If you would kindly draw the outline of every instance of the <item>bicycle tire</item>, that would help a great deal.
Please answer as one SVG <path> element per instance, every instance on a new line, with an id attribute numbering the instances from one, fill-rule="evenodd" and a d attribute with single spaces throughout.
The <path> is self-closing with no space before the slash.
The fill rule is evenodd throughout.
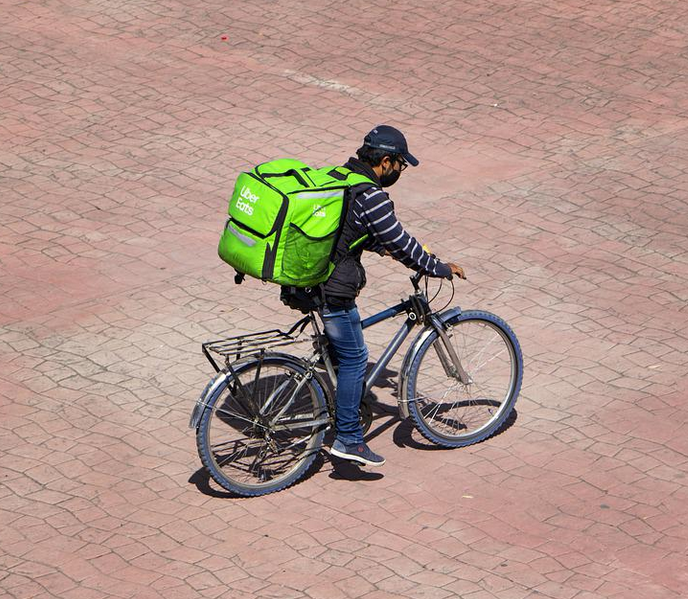
<path id="1" fill-rule="evenodd" d="M 434 329 L 423 343 L 410 365 L 405 395 L 410 416 L 416 428 L 428 440 L 438 445 L 451 448 L 462 447 L 477 443 L 495 434 L 502 426 L 513 410 L 522 383 L 523 365 L 521 349 L 516 336 L 505 321 L 493 314 L 482 311 L 466 311 L 448 320 L 447 333 L 464 369 L 473 380 L 468 386 L 447 374 L 436 351 L 431 351 L 435 343 L 443 345 L 439 335 Z M 495 340 L 501 349 L 497 352 L 485 353 Z M 441 392 L 437 390 L 443 385 L 449 386 Z M 482 344 L 482 349 L 476 350 L 476 344 Z"/>
<path id="2" fill-rule="evenodd" d="M 258 496 L 279 491 L 293 484 L 306 474 L 322 445 L 328 416 L 324 392 L 317 380 L 307 376 L 305 366 L 296 359 L 266 355 L 261 358 L 252 357 L 233 364 L 234 375 L 229 375 L 209 400 L 200 419 L 196 432 L 197 448 L 202 463 L 215 482 L 228 491 L 243 496 Z M 277 416 L 303 376 L 307 377 L 293 403 L 281 416 Z M 251 414 L 256 411 L 246 398 L 246 393 L 255 398 L 254 404 L 265 410 L 265 414 Z"/>

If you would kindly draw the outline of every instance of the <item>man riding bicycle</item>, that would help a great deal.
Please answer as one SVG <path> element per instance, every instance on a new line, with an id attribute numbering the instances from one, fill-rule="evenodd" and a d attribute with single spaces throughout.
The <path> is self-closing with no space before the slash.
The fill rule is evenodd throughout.
<path id="1" fill-rule="evenodd" d="M 361 263 L 362 250 L 376 251 L 382 255 L 386 253 L 409 268 L 426 273 L 430 276 L 451 278 L 453 274 L 466 279 L 462 268 L 452 263 L 444 263 L 427 253 L 416 239 L 407 233 L 396 217 L 392 200 L 383 189 L 394 184 L 409 164 L 415 167 L 420 163 L 408 150 L 407 141 L 400 131 L 390 126 L 380 125 L 366 135 L 362 147 L 357 150 L 357 158 L 351 157 L 344 167 L 371 180 L 370 184 L 363 183 L 350 188 L 349 207 L 335 252 L 335 269 L 324 285 L 324 303 L 321 314 L 332 352 L 338 364 L 336 399 L 336 437 L 331 449 L 332 455 L 372 466 L 382 466 L 385 462 L 383 457 L 373 452 L 364 441 L 359 418 L 359 410 L 363 392 L 368 353 L 355 300 L 366 283 L 365 271 Z M 368 234 L 364 243 L 353 243 Z"/>

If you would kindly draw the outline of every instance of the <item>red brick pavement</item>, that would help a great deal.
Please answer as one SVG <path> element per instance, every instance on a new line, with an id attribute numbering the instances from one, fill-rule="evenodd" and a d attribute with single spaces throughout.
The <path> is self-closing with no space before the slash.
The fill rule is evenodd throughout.
<path id="1" fill-rule="evenodd" d="M 3 596 L 19 598 L 244 598 L 575 599 L 688 598 L 688 309 L 688 100 L 685 3 L 677 0 L 524 2 L 297 2 L 293 0 L 240 2 L 5 0 L 0 15 L 0 231 L 2 302 L 0 306 L 0 586 Z M 462 306 L 491 309 L 511 322 L 522 342 L 527 369 L 515 424 L 483 444 L 457 451 L 432 451 L 395 416 L 389 388 L 378 392 L 389 413 L 377 420 L 371 445 L 389 459 L 381 474 L 344 478 L 326 462 L 310 478 L 279 494 L 251 500 L 232 499 L 206 484 L 186 425 L 193 402 L 211 373 L 199 353 L 199 342 L 223 333 L 291 322 L 271 286 L 250 283 L 237 290 L 214 251 L 228 189 L 237 170 L 266 158 L 292 154 L 319 165 L 346 159 L 368 127 L 383 121 L 402 126 L 422 164 L 393 189 L 399 213 L 410 229 L 444 256 L 465 265 L 469 278 L 456 299 Z M 408 289 L 403 269 L 371 257 L 372 282 L 360 304 L 368 314 Z M 372 354 L 378 352 L 389 328 L 370 334 Z"/>

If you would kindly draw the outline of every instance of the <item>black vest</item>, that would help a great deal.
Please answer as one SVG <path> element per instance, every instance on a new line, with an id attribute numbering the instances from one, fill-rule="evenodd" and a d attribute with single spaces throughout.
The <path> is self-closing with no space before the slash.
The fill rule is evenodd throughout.
<path id="1" fill-rule="evenodd" d="M 342 229 L 334 254 L 335 270 L 323 286 L 326 303 L 335 308 L 350 308 L 355 306 L 355 299 L 366 283 L 365 271 L 361 263 L 361 257 L 363 250 L 370 246 L 373 241 L 369 238 L 358 244 L 351 250 L 352 244 L 368 233 L 365 226 L 356 224 L 354 217 L 355 200 L 361 195 L 371 189 L 374 185 L 360 184 L 350 188 L 346 194 L 347 210 Z M 375 181 L 380 180 L 369 165 L 355 158 L 351 158 L 344 166 L 352 171 L 366 176 Z"/>

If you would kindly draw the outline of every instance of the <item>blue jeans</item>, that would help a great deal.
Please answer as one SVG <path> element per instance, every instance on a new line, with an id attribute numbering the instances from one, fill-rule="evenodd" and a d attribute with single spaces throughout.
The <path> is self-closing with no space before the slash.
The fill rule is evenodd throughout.
<path id="1" fill-rule="evenodd" d="M 336 392 L 336 439 L 347 445 L 363 443 L 363 434 L 359 419 L 359 408 L 362 397 L 368 356 L 368 350 L 364 341 L 360 317 L 357 308 L 329 310 L 326 306 L 321 313 L 323 319 L 325 331 L 334 354 L 339 365 Z"/>

